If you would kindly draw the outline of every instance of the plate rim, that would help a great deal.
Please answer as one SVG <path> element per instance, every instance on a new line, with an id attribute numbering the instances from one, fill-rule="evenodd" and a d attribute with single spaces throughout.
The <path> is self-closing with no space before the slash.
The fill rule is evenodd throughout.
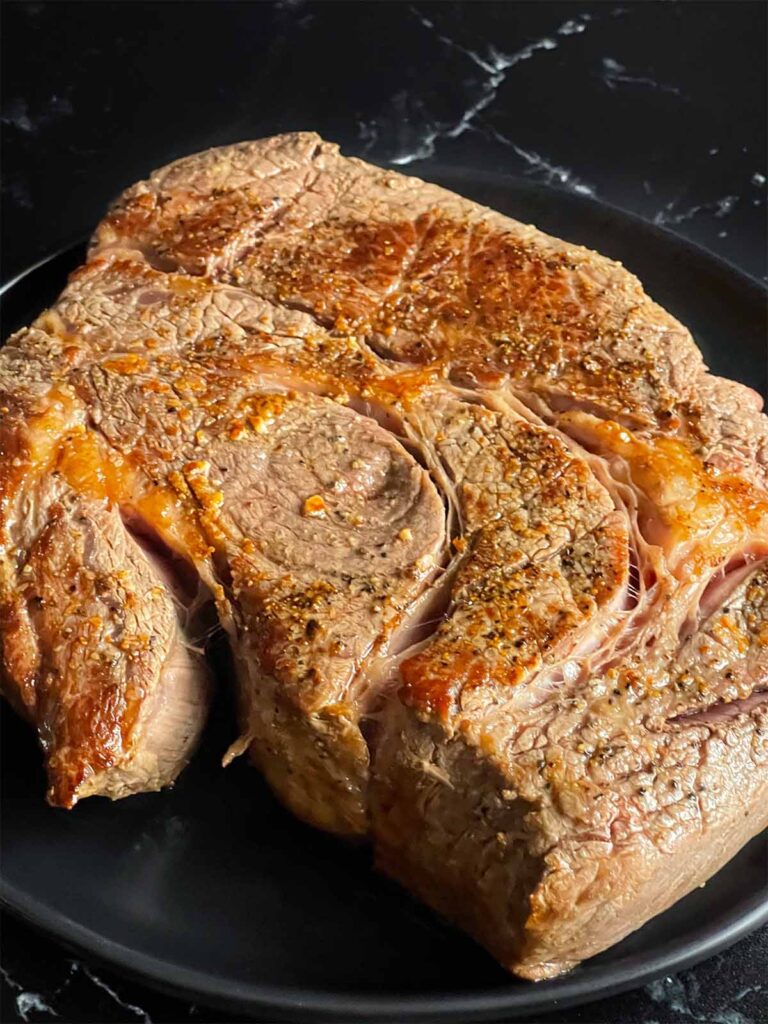
<path id="1" fill-rule="evenodd" d="M 5 880 L 0 864 L 0 906 L 69 948 L 153 989 L 239 1013 L 269 1012 L 282 1018 L 302 1012 L 302 1019 L 397 1020 L 406 1015 L 412 1020 L 476 1020 L 577 1006 L 642 986 L 664 974 L 684 970 L 728 948 L 768 922 L 768 891 L 757 891 L 719 919 L 714 929 L 708 920 L 686 934 L 686 940 L 673 939 L 648 951 L 633 952 L 623 961 L 603 966 L 588 960 L 574 972 L 549 981 L 506 988 L 459 990 L 427 995 L 399 994 L 376 995 L 348 993 L 334 990 L 246 983 L 157 958 L 99 934 Z M 664 243 L 690 252 L 694 257 L 744 290 L 750 301 L 766 303 L 768 288 L 763 282 L 699 244 L 667 228 L 603 200 L 576 194 L 519 176 L 461 166 L 432 164 L 417 169 L 427 178 L 506 183 L 517 191 L 551 195 L 555 201 L 595 206 Z M 84 236 L 69 241 L 0 285 L 0 296 L 6 296 L 14 287 L 58 258 L 83 246 Z M 750 840 L 765 838 L 765 831 Z"/>
<path id="2" fill-rule="evenodd" d="M 608 983 L 598 987 L 582 974 L 567 974 L 559 978 L 483 994 L 470 990 L 430 996 L 392 995 L 385 996 L 351 995 L 319 989 L 245 984 L 162 960 L 106 938 L 4 882 L 0 905 L 47 935 L 115 970 L 158 990 L 204 1002 L 213 1007 L 241 1012 L 266 1011 L 283 1015 L 300 1011 L 311 1014 L 303 1019 L 322 1019 L 333 1013 L 333 1020 L 357 1019 L 390 1021 L 402 1019 L 404 1014 L 415 1020 L 490 1020 L 502 1013 L 517 1015 L 535 1010 L 554 1010 L 587 1003 L 642 986 L 664 974 L 684 970 L 724 950 L 768 922 L 768 897 L 755 893 L 747 902 L 748 910 L 738 909 L 714 933 L 705 922 L 692 934 L 698 937 L 686 944 L 684 951 L 677 957 L 669 947 L 680 948 L 674 939 L 663 945 L 650 957 L 645 953 L 630 954 L 627 965 L 610 965 Z"/>

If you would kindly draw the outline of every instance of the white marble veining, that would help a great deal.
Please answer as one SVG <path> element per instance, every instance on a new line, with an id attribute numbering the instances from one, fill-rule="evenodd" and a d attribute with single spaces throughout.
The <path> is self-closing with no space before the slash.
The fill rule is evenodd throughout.
<path id="1" fill-rule="evenodd" d="M 649 75 L 628 73 L 626 67 L 611 57 L 603 57 L 601 77 L 608 88 L 612 90 L 623 84 L 642 86 L 680 96 L 682 93 L 679 87 L 659 82 Z"/>
<path id="2" fill-rule="evenodd" d="M 82 963 L 73 962 L 72 966 L 74 970 L 81 970 L 90 981 L 109 996 L 115 1003 L 132 1013 L 145 1024 L 152 1024 L 152 1020 L 148 1013 L 138 1006 L 122 999 L 117 992 L 113 989 L 90 968 L 86 964 Z"/>
<path id="3" fill-rule="evenodd" d="M 676 225 L 689 220 L 703 212 L 712 212 L 716 218 L 723 218 L 730 214 L 739 200 L 738 195 L 728 195 L 706 202 L 693 205 L 681 211 L 676 211 L 676 200 L 669 202 L 654 215 L 653 222 L 658 225 Z"/>
<path id="4" fill-rule="evenodd" d="M 482 55 L 445 35 L 441 32 L 432 19 L 415 7 L 410 7 L 411 11 L 423 27 L 433 33 L 440 42 L 470 59 L 487 76 L 481 84 L 479 97 L 465 109 L 453 124 L 434 124 L 426 129 L 418 144 L 410 150 L 390 158 L 390 163 L 401 166 L 434 156 L 437 141 L 441 138 L 456 138 L 472 127 L 477 116 L 492 104 L 509 71 L 521 62 L 529 60 L 538 52 L 555 50 L 558 46 L 557 36 L 564 37 L 577 35 L 584 30 L 592 16 L 584 14 L 570 19 L 558 26 L 551 36 L 545 36 L 509 53 L 502 53 L 492 44 L 488 44 L 486 54 Z"/>
<path id="5" fill-rule="evenodd" d="M 577 193 L 590 196 L 596 196 L 597 192 L 595 187 L 583 181 L 570 169 L 554 163 L 549 159 L 536 152 L 522 147 L 490 125 L 485 125 L 485 130 L 497 141 L 511 148 L 528 165 L 525 173 L 539 174 L 544 181 L 549 184 L 558 183 Z"/>
<path id="6" fill-rule="evenodd" d="M 23 1022 L 29 1021 L 29 1012 L 34 1011 L 47 1014 L 52 1017 L 60 1016 L 45 1000 L 41 994 L 33 991 L 26 991 L 22 985 L 14 979 L 4 967 L 0 966 L 0 975 L 4 981 L 15 994 L 15 1001 L 16 1011 Z"/>
<path id="7" fill-rule="evenodd" d="M 690 971 L 681 976 L 667 976 L 646 986 L 645 991 L 653 1002 L 675 1014 L 674 1018 L 665 1017 L 663 1021 L 691 1021 L 697 1024 L 765 1024 L 764 1020 L 760 1021 L 743 1013 L 734 1006 L 748 994 L 762 991 L 760 986 L 747 987 L 728 1000 L 728 1004 L 703 1011 L 699 1006 L 701 994 L 701 987 L 695 976 Z"/>
<path id="8" fill-rule="evenodd" d="M 31 1022 L 30 1013 L 41 1014 L 61 1019 L 61 1014 L 55 1007 L 55 1002 L 70 985 L 79 973 L 98 989 L 106 994 L 116 1005 L 132 1014 L 144 1024 L 154 1024 L 148 1013 L 139 1006 L 125 1000 L 90 967 L 86 964 L 78 961 L 69 961 L 68 972 L 62 983 L 48 993 L 44 993 L 28 990 L 4 967 L 0 966 L 0 975 L 3 980 L 14 993 L 16 1012 L 23 1022 Z"/>

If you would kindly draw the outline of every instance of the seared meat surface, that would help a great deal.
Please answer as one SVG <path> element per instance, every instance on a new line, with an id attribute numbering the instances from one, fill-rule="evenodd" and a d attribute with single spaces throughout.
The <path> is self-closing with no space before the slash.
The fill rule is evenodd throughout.
<path id="1" fill-rule="evenodd" d="M 768 821 L 768 422 L 750 389 L 709 375 L 687 330 L 650 300 L 622 266 L 418 180 L 371 167 L 306 132 L 219 149 L 180 160 L 123 193 L 94 235 L 89 255 L 53 308 L 10 340 L 0 355 L 0 485 L 2 669 L 4 693 L 37 728 L 48 766 L 51 801 L 68 807 L 86 795 L 122 796 L 173 782 L 202 728 L 208 690 L 190 610 L 209 602 L 230 638 L 239 680 L 240 730 L 225 758 L 247 751 L 284 802 L 306 821 L 341 834 L 371 837 L 379 866 L 477 938 L 508 968 L 525 978 L 549 978 L 613 943 L 707 879 Z"/>

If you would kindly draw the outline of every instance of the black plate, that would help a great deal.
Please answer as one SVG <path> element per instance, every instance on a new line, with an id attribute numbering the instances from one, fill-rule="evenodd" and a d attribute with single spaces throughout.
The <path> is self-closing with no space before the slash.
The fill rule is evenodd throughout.
<path id="1" fill-rule="evenodd" d="M 298 823 L 275 802 L 255 771 L 241 760 L 223 772 L 217 762 L 235 727 L 224 685 L 203 747 L 174 790 L 118 802 L 87 800 L 70 813 L 45 806 L 41 760 L 30 732 L 7 711 L 2 720 L 2 898 L 6 906 L 62 941 L 156 987 L 206 1003 L 253 1014 L 333 1020 L 424 1019 L 478 1020 L 567 1006 L 630 988 L 708 957 L 768 921 L 768 833 L 756 838 L 713 879 L 628 939 L 559 979 L 535 985 L 511 979 L 468 939 L 443 924 L 396 887 L 371 872 L 368 851 L 338 842 Z M 641 277 L 651 295 L 691 327 L 712 369 L 766 392 L 766 302 L 763 288 L 727 264 L 668 232 L 591 200 L 503 177 L 435 168 L 428 175 L 451 188 L 559 236 L 584 243 L 619 260 Z M 3 319 L 8 330 L 29 320 L 58 293 L 68 271 L 80 261 L 83 247 L 74 247 L 28 271 L 5 290 Z"/>

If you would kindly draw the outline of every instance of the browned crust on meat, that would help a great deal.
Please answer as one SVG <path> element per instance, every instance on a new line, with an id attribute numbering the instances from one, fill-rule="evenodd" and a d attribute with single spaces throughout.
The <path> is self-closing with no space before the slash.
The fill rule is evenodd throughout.
<path id="1" fill-rule="evenodd" d="M 210 588 L 244 662 L 242 740 L 283 800 L 307 821 L 347 834 L 373 829 L 379 865 L 477 937 L 509 968 L 530 979 L 551 976 L 618 939 L 716 870 L 764 822 L 766 722 L 758 691 L 768 677 L 768 609 L 759 592 L 768 551 L 768 424 L 751 390 L 710 376 L 688 331 L 646 296 L 637 280 L 618 264 L 417 180 L 347 159 L 310 132 L 199 153 L 163 169 L 124 193 L 96 231 L 89 256 L 56 305 L 10 342 L 0 367 L 9 381 L 0 478 L 0 512 L 9 530 L 34 478 L 56 467 L 73 493 L 106 509 L 128 507 L 192 563 Z M 375 573 L 361 570 L 343 583 L 377 623 L 360 647 L 334 627 L 341 604 L 334 598 L 296 612 L 300 595 L 340 593 L 340 577 L 269 565 L 280 536 L 233 522 L 235 499 L 220 476 L 233 445 L 267 459 L 261 439 L 296 411 L 299 391 L 314 411 L 329 400 L 377 418 L 417 450 L 445 497 L 453 544 L 435 526 L 435 495 L 419 529 L 403 526 L 388 542 L 412 545 L 396 565 L 408 579 L 391 604 Z M 112 751 L 129 746 L 143 705 L 124 689 L 109 699 L 114 677 L 87 669 L 85 696 L 62 717 L 65 803 L 93 765 L 108 768 Z M 46 732 L 37 625 L 23 599 L 9 533 L 2 580 L 3 662 L 11 699 Z M 425 586 L 444 587 L 450 614 L 386 673 L 367 679 Z M 291 499 L 290 533 L 335 512 L 332 497 L 313 491 Z M 756 570 L 728 607 L 697 616 L 705 596 L 755 563 Z M 58 491 L 39 535 L 41 565 L 56 562 L 44 531 L 56 529 Z M 361 715 L 376 715 L 372 794 Z"/>

